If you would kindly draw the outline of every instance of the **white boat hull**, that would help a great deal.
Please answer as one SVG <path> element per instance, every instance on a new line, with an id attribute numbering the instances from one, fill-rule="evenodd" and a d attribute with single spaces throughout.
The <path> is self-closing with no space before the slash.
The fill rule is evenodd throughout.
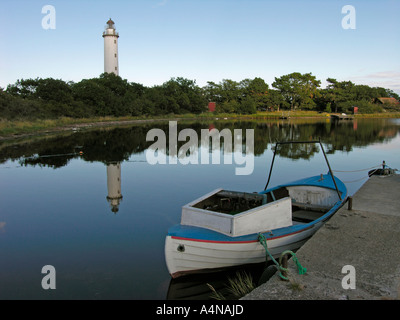
<path id="1" fill-rule="evenodd" d="M 175 278 L 185 274 L 203 272 L 207 272 L 224 268 L 248 264 L 259 263 L 266 261 L 266 253 L 264 248 L 260 243 L 256 234 L 254 240 L 239 242 L 207 241 L 203 241 L 195 239 L 186 239 L 167 235 L 165 243 L 165 249 L 166 263 L 171 276 Z M 312 227 L 296 233 L 274 238 L 267 239 L 268 250 L 274 258 L 278 258 L 284 250 L 297 250 L 322 226 L 322 222 L 313 225 Z"/>

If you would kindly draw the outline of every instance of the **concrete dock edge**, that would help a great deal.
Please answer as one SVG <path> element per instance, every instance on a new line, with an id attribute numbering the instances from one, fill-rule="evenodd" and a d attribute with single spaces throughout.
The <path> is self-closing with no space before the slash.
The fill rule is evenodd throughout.
<path id="1" fill-rule="evenodd" d="M 258 287 L 250 293 L 241 299 L 246 300 L 375 300 L 379 299 L 386 300 L 400 299 L 400 175 L 394 175 L 385 176 L 373 176 L 353 195 L 352 210 L 348 210 L 347 204 L 342 207 L 320 230 L 297 251 L 296 255 L 302 265 L 307 268 L 307 274 L 299 275 L 293 261 L 289 260 L 289 281 L 282 281 L 277 273 L 267 282 Z M 349 283 L 356 288 L 349 287 Z M 348 277 L 355 275 L 352 279 Z"/>

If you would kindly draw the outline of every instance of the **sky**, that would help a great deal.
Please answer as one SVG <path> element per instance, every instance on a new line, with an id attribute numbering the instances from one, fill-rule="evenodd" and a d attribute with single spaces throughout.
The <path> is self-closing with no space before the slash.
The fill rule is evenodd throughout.
<path id="1" fill-rule="evenodd" d="M 173 77 L 182 77 L 196 81 L 197 85 L 205 86 L 209 80 L 217 83 L 225 79 L 238 81 L 260 77 L 270 86 L 276 78 L 293 72 L 312 73 L 321 83 L 321 87 L 325 87 L 327 78 L 388 88 L 400 94 L 400 0 L 392 0 L 194 0 L 117 0 L 113 1 L 95 0 L 0 0 L 0 18 L 3 26 L 0 35 L 0 87 L 4 88 L 20 79 L 37 78 L 52 78 L 78 82 L 83 79 L 98 77 L 104 70 L 104 41 L 102 36 L 107 20 L 112 17 L 119 36 L 119 74 L 123 79 L 149 86 L 160 85 Z M 55 8 L 55 28 L 45 29 L 42 25 L 42 20 L 48 21 L 48 11 L 41 12 L 46 4 Z M 351 5 L 355 11 L 341 11 L 345 5 Z"/>

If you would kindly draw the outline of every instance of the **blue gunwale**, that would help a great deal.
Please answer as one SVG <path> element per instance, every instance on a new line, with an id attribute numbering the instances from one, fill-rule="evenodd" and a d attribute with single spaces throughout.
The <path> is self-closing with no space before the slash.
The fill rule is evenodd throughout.
<path id="1" fill-rule="evenodd" d="M 235 237 L 233 237 L 211 230 L 199 227 L 190 226 L 178 224 L 168 229 L 168 236 L 179 239 L 186 240 L 206 242 L 227 243 L 237 243 L 254 242 L 258 241 L 258 233 Z M 303 224 L 299 224 L 271 230 L 263 233 L 267 240 L 270 240 L 287 236 L 301 232 L 313 227 L 318 223 L 327 219 L 332 215 L 346 202 L 347 196 L 347 189 L 343 182 L 336 177 L 335 178 L 338 189 L 341 194 L 342 200 L 337 201 L 335 205 L 326 213 L 319 218 L 311 222 Z M 292 182 L 274 187 L 258 193 L 260 194 L 264 194 L 282 187 L 291 186 L 298 186 L 302 185 L 307 186 L 316 186 L 336 190 L 333 180 L 329 173 L 322 176 L 323 180 L 320 175 L 302 179 Z"/>

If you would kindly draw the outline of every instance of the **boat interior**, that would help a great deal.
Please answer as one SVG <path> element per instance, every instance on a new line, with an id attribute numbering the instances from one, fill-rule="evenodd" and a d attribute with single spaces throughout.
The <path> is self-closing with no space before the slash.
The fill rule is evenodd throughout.
<path id="1" fill-rule="evenodd" d="M 263 194 L 241 192 L 222 190 L 203 200 L 193 205 L 193 207 L 226 214 L 234 215 L 289 196 L 292 200 L 292 220 L 294 224 L 311 222 L 317 219 L 326 213 L 336 202 L 338 198 L 334 191 L 323 188 L 316 187 L 312 188 L 303 186 L 290 186 L 276 189 Z"/>
<path id="2" fill-rule="evenodd" d="M 255 208 L 264 204 L 268 203 L 268 198 L 266 195 L 255 193 L 238 192 L 234 191 L 222 190 L 209 197 L 193 205 L 193 207 L 207 210 L 217 212 L 233 215 Z"/>
<path id="3" fill-rule="evenodd" d="M 325 190 L 321 188 L 321 193 L 316 190 L 313 193 L 313 197 L 317 201 L 311 201 L 309 196 L 305 201 L 300 201 L 295 197 L 296 192 L 295 191 L 301 187 L 293 187 L 283 187 L 266 193 L 268 202 L 278 200 L 289 196 L 292 200 L 292 221 L 300 223 L 307 223 L 315 220 L 319 218 L 323 215 L 330 210 L 334 203 L 328 205 L 325 203 L 321 203 L 323 198 L 324 198 Z"/>

